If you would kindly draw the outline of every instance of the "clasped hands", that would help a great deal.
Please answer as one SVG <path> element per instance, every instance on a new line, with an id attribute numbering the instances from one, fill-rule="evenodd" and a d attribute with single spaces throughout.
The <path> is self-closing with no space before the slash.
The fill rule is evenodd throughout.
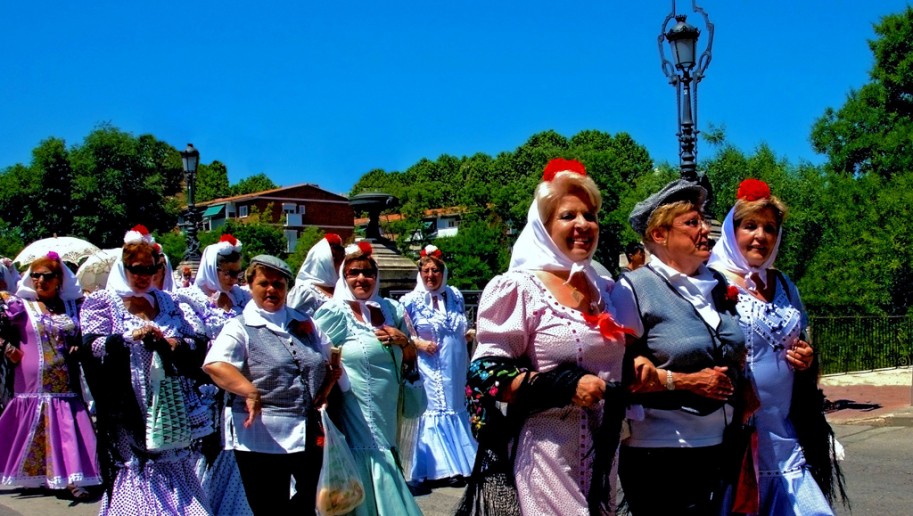
<path id="1" fill-rule="evenodd" d="M 735 391 L 731 380 L 727 375 L 728 367 L 722 366 L 715 366 L 692 373 L 684 373 L 672 372 L 675 390 L 686 390 L 707 398 L 724 401 L 728 401 Z M 657 392 L 667 390 L 666 383 L 666 370 L 657 368 L 650 360 L 643 356 L 639 356 L 634 359 L 634 381 L 630 388 L 630 392 L 639 393 Z"/>
<path id="2" fill-rule="evenodd" d="M 153 325 L 146 325 L 141 328 L 134 330 L 131 334 L 132 339 L 138 342 L 142 342 L 147 349 L 153 350 L 157 344 L 163 341 L 169 346 L 172 351 L 178 346 L 181 340 L 174 338 L 167 338 L 159 328 Z"/>

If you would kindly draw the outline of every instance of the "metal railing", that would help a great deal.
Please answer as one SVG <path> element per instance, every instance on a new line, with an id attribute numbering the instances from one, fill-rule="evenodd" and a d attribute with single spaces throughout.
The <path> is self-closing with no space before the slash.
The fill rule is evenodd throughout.
<path id="1" fill-rule="evenodd" d="M 810 321 L 810 334 L 812 346 L 819 355 L 822 374 L 842 373 L 900 367 L 910 365 L 913 354 L 913 316 L 811 316 Z"/>

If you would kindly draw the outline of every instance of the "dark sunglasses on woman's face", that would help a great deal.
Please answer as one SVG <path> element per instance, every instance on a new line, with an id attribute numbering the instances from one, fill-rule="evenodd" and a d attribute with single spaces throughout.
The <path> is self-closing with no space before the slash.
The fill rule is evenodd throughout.
<path id="1" fill-rule="evenodd" d="M 345 271 L 345 277 L 354 279 L 361 275 L 362 275 L 366 278 L 373 278 L 377 276 L 377 271 L 373 269 L 361 269 L 353 268 Z"/>
<path id="2" fill-rule="evenodd" d="M 230 270 L 218 268 L 217 270 L 228 276 L 232 278 L 237 278 L 241 275 L 242 271 L 240 269 L 236 270 Z"/>
<path id="3" fill-rule="evenodd" d="M 31 272 L 30 276 L 33 280 L 37 280 L 40 278 L 46 281 L 50 281 L 56 277 L 56 274 L 51 272 L 45 273 L 35 272 Z"/>
<path id="4" fill-rule="evenodd" d="M 125 269 L 132 274 L 136 275 L 140 275 L 151 276 L 155 274 L 159 268 L 159 266 L 155 265 L 144 266 L 140 265 L 124 265 Z"/>

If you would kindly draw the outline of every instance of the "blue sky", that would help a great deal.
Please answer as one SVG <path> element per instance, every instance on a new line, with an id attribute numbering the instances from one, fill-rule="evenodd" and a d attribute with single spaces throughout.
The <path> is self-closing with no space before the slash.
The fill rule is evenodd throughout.
<path id="1" fill-rule="evenodd" d="M 660 68 L 656 39 L 670 1 L 397 1 L 244 1 L 40 1 L 4 3 L 0 16 L 0 166 L 29 162 L 31 149 L 51 135 L 76 145 L 99 123 L 108 122 L 135 135 L 150 133 L 178 148 L 193 141 L 205 163 L 218 159 L 227 165 L 231 182 L 263 171 L 280 186 L 310 181 L 337 193 L 347 193 L 360 176 L 371 169 L 404 170 L 423 157 L 512 151 L 535 133 L 552 128 L 567 137 L 585 129 L 630 133 L 659 162 L 677 163 L 675 97 Z M 840 107 L 849 91 L 866 83 L 873 60 L 866 41 L 874 37 L 872 26 L 884 15 L 903 11 L 906 0 L 706 0 L 700 3 L 716 27 L 712 61 L 699 88 L 699 127 L 725 126 L 728 140 L 748 153 L 764 142 L 789 161 L 823 162 L 809 144 L 810 127 L 828 106 Z M 699 28 L 703 24 L 686 1 L 678 1 L 679 9 Z M 699 143 L 699 159 L 712 155 L 710 146 Z"/>

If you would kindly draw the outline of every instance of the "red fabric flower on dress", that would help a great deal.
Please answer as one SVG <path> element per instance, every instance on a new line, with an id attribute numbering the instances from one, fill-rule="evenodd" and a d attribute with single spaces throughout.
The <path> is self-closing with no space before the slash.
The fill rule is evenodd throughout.
<path id="1" fill-rule="evenodd" d="M 296 320 L 292 320 L 289 325 L 289 329 L 291 330 L 291 333 L 300 338 L 304 338 L 313 333 L 315 328 L 311 320 L 301 321 Z"/>
<path id="2" fill-rule="evenodd" d="M 742 181 L 738 187 L 737 196 L 737 200 L 754 201 L 761 199 L 769 199 L 771 196 L 771 191 L 768 185 L 763 181 L 750 178 Z"/>
<path id="3" fill-rule="evenodd" d="M 337 234 L 333 233 L 327 233 L 324 238 L 327 240 L 330 245 L 335 245 L 340 246 L 342 245 L 342 241 L 341 237 Z"/>
<path id="4" fill-rule="evenodd" d="M 628 334 L 634 336 L 634 331 L 616 322 L 610 313 L 604 312 L 597 315 L 584 314 L 583 317 L 586 323 L 597 328 L 602 336 L 607 340 L 612 340 L 624 342 L 624 335 Z"/>
<path id="5" fill-rule="evenodd" d="M 725 297 L 726 301 L 733 303 L 738 303 L 739 291 L 737 287 L 730 285 L 727 289 Z"/>
<path id="6" fill-rule="evenodd" d="M 581 162 L 574 160 L 569 160 L 561 158 L 556 158 L 549 161 L 545 167 L 543 173 L 543 179 L 541 180 L 548 182 L 553 180 L 558 173 L 566 171 L 575 173 L 586 176 L 586 171 L 585 167 Z"/>

